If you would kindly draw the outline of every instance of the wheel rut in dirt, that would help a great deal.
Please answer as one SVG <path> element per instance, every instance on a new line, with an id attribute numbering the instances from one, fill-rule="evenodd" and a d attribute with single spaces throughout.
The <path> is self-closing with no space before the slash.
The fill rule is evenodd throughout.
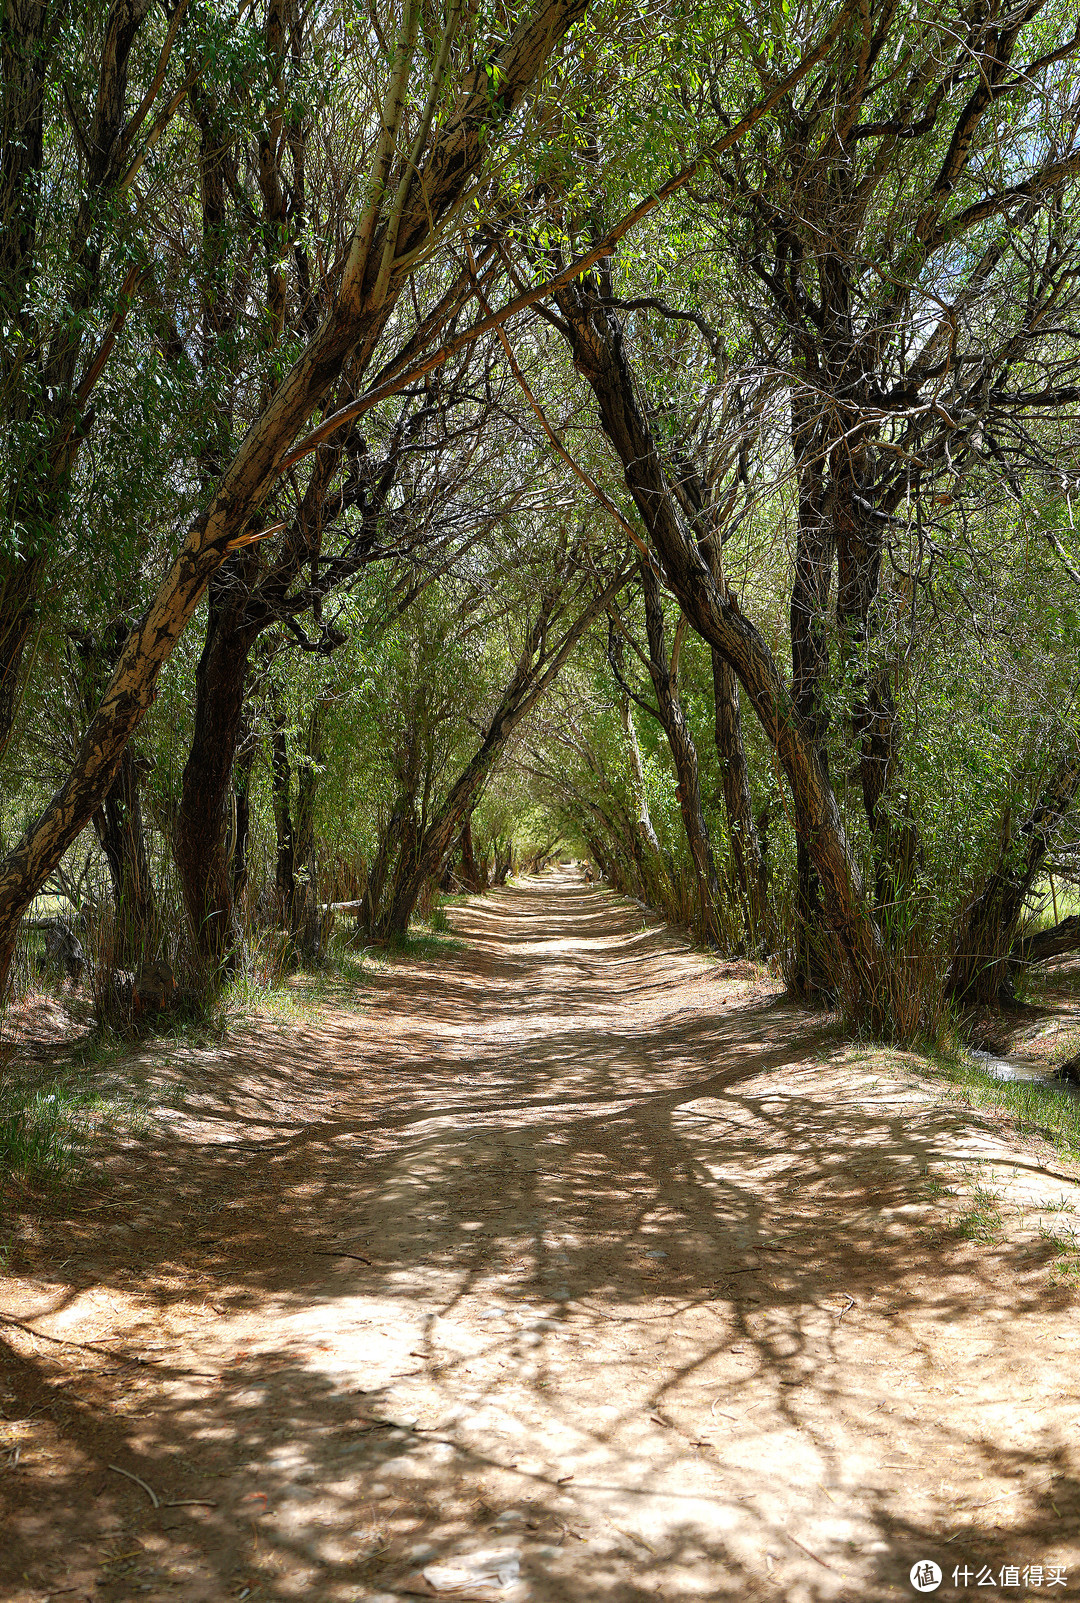
<path id="1" fill-rule="evenodd" d="M 564 1603 L 580 1599 L 907 1598 L 909 1566 L 933 1558 L 947 1571 L 939 1596 L 967 1596 L 953 1567 L 1068 1566 L 1076 1590 L 1080 1325 L 1072 1293 L 1048 1287 L 1039 1213 L 1078 1200 L 1069 1177 L 868 1052 L 863 1061 L 746 965 L 708 962 L 627 903 L 563 870 L 455 908 L 456 947 L 429 961 L 394 961 L 377 970 L 356 1014 L 336 1012 L 309 1029 L 254 1033 L 185 1063 L 185 1103 L 110 1157 L 111 1188 L 65 1219 L 42 1219 L 34 1262 L 8 1279 L 4 1413 L 16 1425 L 1 1486 L 10 1541 L 4 1595 L 22 1603 L 71 1586 L 70 1596 L 354 1600 L 432 1594 L 456 1563 L 468 1596 Z M 976 1164 L 1016 1218 L 992 1243 L 967 1240 L 954 1227 L 957 1190 Z M 491 1550 L 508 1555 L 501 1572 L 473 1561 Z"/>

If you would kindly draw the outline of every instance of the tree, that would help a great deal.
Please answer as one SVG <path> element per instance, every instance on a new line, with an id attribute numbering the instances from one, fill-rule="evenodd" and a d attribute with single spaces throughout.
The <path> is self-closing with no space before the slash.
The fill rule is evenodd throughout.
<path id="1" fill-rule="evenodd" d="M 247 534 L 250 521 L 276 480 L 299 432 L 348 364 L 363 372 L 419 259 L 434 248 L 481 171 L 499 131 L 520 107 L 537 76 L 585 10 L 585 0 L 545 0 L 498 46 L 467 59 L 475 46 L 458 10 L 450 12 L 414 113 L 416 134 L 408 150 L 397 151 L 415 53 L 420 7 L 408 0 L 389 72 L 380 131 L 364 199 L 328 312 L 251 426 L 201 515 L 196 520 L 147 612 L 131 631 L 112 678 L 67 777 L 47 807 L 0 865 L 0 974 L 8 971 L 19 918 L 35 891 L 83 827 L 110 786 L 127 741 L 149 706 L 158 673 L 195 609 L 210 578 Z M 459 89 L 451 91 L 449 73 L 459 61 Z"/>

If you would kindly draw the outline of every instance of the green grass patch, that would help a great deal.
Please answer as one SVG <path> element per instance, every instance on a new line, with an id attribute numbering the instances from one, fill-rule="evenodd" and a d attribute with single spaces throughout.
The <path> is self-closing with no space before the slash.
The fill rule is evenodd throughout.
<path id="1" fill-rule="evenodd" d="M 961 1238 L 986 1244 L 992 1244 L 1001 1240 L 1004 1233 L 1004 1217 L 1000 1203 L 1000 1193 L 975 1181 L 970 1190 L 968 1205 L 953 1219 L 953 1227 Z"/>
<path id="2" fill-rule="evenodd" d="M 1049 1284 L 1075 1289 L 1080 1287 L 1080 1240 L 1074 1227 L 1056 1228 L 1041 1223 L 1039 1230 L 1040 1236 L 1052 1246 L 1054 1254 L 1049 1267 Z"/>
<path id="3" fill-rule="evenodd" d="M 368 953 L 349 949 L 343 941 L 337 938 L 324 958 L 314 965 L 295 968 L 272 964 L 247 966 L 224 983 L 214 998 L 211 1011 L 213 1025 L 219 1038 L 236 1026 L 257 1018 L 269 1018 L 282 1025 L 309 1023 L 325 1008 L 355 1009 L 364 983 Z"/>
<path id="4" fill-rule="evenodd" d="M 1012 1116 L 1019 1134 L 1037 1135 L 1049 1141 L 1066 1156 L 1080 1161 L 1080 1099 L 1069 1092 L 1033 1082 L 997 1080 L 956 1053 L 941 1051 L 931 1057 L 909 1059 L 909 1064 L 921 1078 L 932 1082 L 935 1088 L 947 1091 L 968 1107 L 1001 1110 Z"/>
<path id="5" fill-rule="evenodd" d="M 1039 905 L 1039 909 L 1025 927 L 1030 932 L 1051 927 L 1058 922 L 1080 913 L 1080 888 L 1059 880 L 1044 878 L 1033 887 L 1032 897 Z"/>
<path id="6" fill-rule="evenodd" d="M 394 937 L 383 949 L 387 955 L 429 960 L 464 950 L 466 944 L 454 936 L 439 933 L 429 925 L 413 925 L 406 934 Z"/>
<path id="7" fill-rule="evenodd" d="M 0 1195 L 26 1190 L 54 1192 L 79 1179 L 92 1136 L 100 1128 L 132 1130 L 145 1124 L 149 1103 L 146 1087 L 114 1072 L 115 1054 L 108 1057 L 98 1073 L 88 1072 L 81 1054 L 81 1067 L 70 1062 L 49 1073 L 36 1072 L 33 1077 L 8 1070 L 0 1083 Z"/>

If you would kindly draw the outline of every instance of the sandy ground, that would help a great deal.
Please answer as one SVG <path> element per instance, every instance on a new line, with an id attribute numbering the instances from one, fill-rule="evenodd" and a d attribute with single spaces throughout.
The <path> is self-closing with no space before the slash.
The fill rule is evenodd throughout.
<path id="1" fill-rule="evenodd" d="M 8 1262 L 0 1307 L 0 1594 L 4 1599 L 379 1600 L 420 1595 L 546 1603 L 695 1599 L 869 1600 L 914 1597 L 909 1567 L 933 1559 L 945 1573 L 940 1598 L 1080 1593 L 1080 1323 L 1076 1290 L 1052 1285 L 1044 1226 L 1080 1208 L 1080 1190 L 1060 1158 L 1016 1141 L 869 1052 L 861 1060 L 744 967 L 707 962 L 628 904 L 563 872 L 474 901 L 452 915 L 463 947 L 430 963 L 398 962 L 378 971 L 358 1013 L 325 1015 L 317 1028 L 266 1031 L 190 1060 L 184 1104 L 110 1152 L 102 1186 L 22 1233 Z M 1006 1223 L 996 1243 L 965 1240 L 955 1223 L 979 1189 L 995 1192 Z M 479 1570 L 471 1554 L 504 1554 Z"/>

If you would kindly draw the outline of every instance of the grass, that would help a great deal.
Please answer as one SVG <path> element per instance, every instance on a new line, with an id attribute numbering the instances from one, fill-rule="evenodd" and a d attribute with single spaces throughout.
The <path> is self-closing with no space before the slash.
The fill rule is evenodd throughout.
<path id="1" fill-rule="evenodd" d="M 69 1061 L 50 1071 L 36 1070 L 33 1075 L 20 1075 L 8 1069 L 0 1083 L 0 1196 L 19 1190 L 54 1192 L 77 1180 L 82 1172 L 91 1137 L 97 1128 L 137 1129 L 145 1120 L 150 1102 L 145 1085 L 114 1071 L 115 1053 L 103 1062 L 97 1073 L 87 1072 L 85 1061 Z"/>
<path id="2" fill-rule="evenodd" d="M 1004 1216 L 1000 1203 L 1000 1193 L 976 1180 L 970 1188 L 968 1205 L 953 1219 L 953 1228 L 961 1238 L 986 1244 L 992 1244 L 1001 1240 L 1004 1233 Z"/>
<path id="3" fill-rule="evenodd" d="M 1019 1134 L 1042 1136 L 1069 1158 L 1080 1160 L 1080 1099 L 1069 1092 L 1032 1082 L 996 1080 L 955 1051 L 940 1050 L 927 1058 L 912 1057 L 905 1060 L 922 1079 L 931 1081 L 936 1089 L 943 1089 L 968 1107 L 1000 1110 L 1012 1116 Z"/>
<path id="4" fill-rule="evenodd" d="M 1044 878 L 1033 887 L 1033 896 L 1040 909 L 1031 920 L 1027 927 L 1031 931 L 1052 927 L 1057 922 L 1080 912 L 1080 889 L 1066 882 L 1055 880 L 1052 886 L 1049 878 Z"/>
<path id="5" fill-rule="evenodd" d="M 1049 1283 L 1056 1286 L 1080 1288 L 1080 1240 L 1074 1227 L 1069 1227 L 1065 1230 L 1040 1223 L 1039 1230 L 1040 1236 L 1054 1248 L 1054 1255 L 1049 1270 Z"/>

